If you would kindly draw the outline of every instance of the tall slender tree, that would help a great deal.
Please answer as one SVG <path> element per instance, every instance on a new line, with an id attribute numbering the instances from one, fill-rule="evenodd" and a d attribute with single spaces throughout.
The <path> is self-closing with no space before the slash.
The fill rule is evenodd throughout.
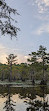
<path id="1" fill-rule="evenodd" d="M 45 78 L 46 80 L 45 75 L 45 69 L 46 71 L 48 64 L 49 66 L 49 53 L 46 52 L 47 48 L 46 50 L 46 47 L 45 47 L 41 45 L 40 44 L 39 49 L 37 52 L 39 58 L 40 57 L 42 60 L 43 72 L 43 81 L 42 79 L 41 83 L 46 84 Z"/>
<path id="2" fill-rule="evenodd" d="M 30 62 L 31 63 L 30 68 L 30 72 L 31 76 L 32 84 L 35 84 L 34 77 L 35 68 L 33 67 L 36 65 L 37 61 L 37 53 L 36 52 L 32 52 L 32 53 L 28 55 L 32 58 L 27 59 L 29 63 Z"/>
<path id="3" fill-rule="evenodd" d="M 7 57 L 6 57 L 8 65 L 10 66 L 10 72 L 9 81 L 13 80 L 12 79 L 12 64 L 16 63 L 17 61 L 16 57 L 18 57 L 13 54 L 11 54 Z"/>
<path id="4" fill-rule="evenodd" d="M 40 63 L 40 61 L 42 63 L 43 75 L 43 83 L 45 80 L 45 73 L 44 73 L 47 68 L 47 67 L 49 63 L 49 53 L 46 52 L 47 48 L 46 50 L 46 47 L 45 47 L 41 45 L 39 46 L 39 50 L 36 51 L 38 52 L 33 52 L 30 54 L 28 54 L 32 57 L 31 58 L 27 60 L 33 64 L 36 64 L 37 66 L 37 62 Z M 40 60 L 41 58 L 41 61 Z"/>

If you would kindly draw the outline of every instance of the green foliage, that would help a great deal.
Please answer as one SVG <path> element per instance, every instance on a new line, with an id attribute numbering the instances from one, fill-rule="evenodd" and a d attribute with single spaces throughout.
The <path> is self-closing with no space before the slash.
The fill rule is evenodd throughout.
<path id="1" fill-rule="evenodd" d="M 10 54 L 7 58 L 6 56 L 7 62 L 10 66 L 11 65 L 13 64 L 17 61 L 16 57 L 18 57 L 13 54 Z"/>
<path id="2" fill-rule="evenodd" d="M 20 66 L 20 70 L 21 80 L 24 80 L 28 78 L 28 65 L 24 63 L 21 63 Z"/>
<path id="3" fill-rule="evenodd" d="M 7 57 L 6 57 L 8 65 L 9 65 L 9 72 L 10 70 L 9 75 L 9 81 L 13 80 L 12 79 L 12 64 L 13 64 L 17 61 L 16 57 L 18 57 L 13 54 L 11 54 Z"/>
<path id="4" fill-rule="evenodd" d="M 41 46 L 40 46 L 38 51 L 37 52 L 33 52 L 30 54 L 28 55 L 30 55 L 30 59 L 28 60 L 32 63 L 30 64 L 24 63 L 18 64 L 14 63 L 17 62 L 17 56 L 16 56 L 12 54 L 10 54 L 7 58 L 8 64 L 7 65 L 5 64 L 1 64 L 0 62 L 0 78 L 1 80 L 8 79 L 9 81 L 10 74 L 12 76 L 11 79 L 14 80 L 20 80 L 25 81 L 26 79 L 30 80 L 32 78 L 33 80 L 33 78 L 37 80 L 41 80 L 43 77 L 43 69 L 44 71 L 44 75 L 47 80 L 49 80 L 49 64 L 47 64 L 49 59 L 49 54 L 45 52 L 46 48 L 45 48 Z M 37 60 L 39 56 L 41 57 L 42 61 L 40 62 L 41 61 L 37 61 Z M 44 68 L 43 65 L 43 57 L 44 59 Z"/>
<path id="5" fill-rule="evenodd" d="M 48 53 L 44 52 L 47 50 L 46 47 L 45 47 L 41 45 L 40 44 L 39 49 L 37 52 L 38 55 L 43 57 L 44 56 Z"/>
<path id="6" fill-rule="evenodd" d="M 7 34 L 11 36 L 11 40 L 13 36 L 16 36 L 17 38 L 17 33 L 20 29 L 16 26 L 11 23 L 16 22 L 13 24 L 16 24 L 18 22 L 14 20 L 11 16 L 13 14 L 19 15 L 16 9 L 11 8 L 11 7 L 6 4 L 5 0 L 0 0 L 0 30 L 2 35 L 3 35 Z M 3 21 L 3 19 L 4 19 L 4 20 Z"/>
<path id="7" fill-rule="evenodd" d="M 45 49 L 47 48 L 41 45 L 39 46 L 39 50 L 36 51 L 38 52 L 32 52 L 30 55 L 29 53 L 30 59 L 28 59 L 28 63 L 29 61 L 31 63 L 30 68 L 32 76 L 34 71 L 35 74 L 35 78 L 39 78 L 37 79 L 41 78 L 41 74 L 44 79 L 45 75 L 45 74 L 47 70 L 49 63 L 49 53 L 46 52 L 47 49 Z M 41 58 L 41 62 L 40 60 Z"/>

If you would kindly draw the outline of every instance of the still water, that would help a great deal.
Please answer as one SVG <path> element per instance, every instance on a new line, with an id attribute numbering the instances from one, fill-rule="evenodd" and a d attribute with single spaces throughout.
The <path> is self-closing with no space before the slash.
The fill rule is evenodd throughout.
<path id="1" fill-rule="evenodd" d="M 27 88 L 19 87 L 13 87 L 9 85 L 3 86 L 1 84 L 0 89 L 0 111 L 49 111 L 49 86 L 42 86 L 28 87 L 29 88 L 25 87 Z"/>

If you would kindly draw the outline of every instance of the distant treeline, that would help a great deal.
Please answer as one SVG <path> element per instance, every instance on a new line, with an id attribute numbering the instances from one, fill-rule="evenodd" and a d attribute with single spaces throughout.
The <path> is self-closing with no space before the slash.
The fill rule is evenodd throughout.
<path id="1" fill-rule="evenodd" d="M 12 74 L 11 78 L 13 81 L 18 80 L 22 80 L 23 81 L 28 80 L 32 80 L 34 78 L 36 80 L 41 80 L 43 77 L 43 70 L 42 63 L 35 62 L 37 63 L 33 64 L 29 64 L 25 63 L 17 64 L 18 65 L 14 64 L 12 66 Z M 1 64 L 0 62 L 0 80 L 2 80 L 2 81 L 6 79 L 9 80 L 10 72 L 10 66 L 5 64 Z M 49 79 L 49 64 L 48 67 L 46 65 L 44 70 L 45 76 L 45 77 L 48 81 Z"/>
<path id="2" fill-rule="evenodd" d="M 0 78 L 2 81 L 6 79 L 10 81 L 13 80 L 13 81 L 16 80 L 22 80 L 23 81 L 28 80 L 32 80 L 32 81 L 36 80 L 40 80 L 44 79 L 45 80 L 49 80 L 49 53 L 46 52 L 47 48 L 46 50 L 46 47 L 44 47 L 41 45 L 40 44 L 39 48 L 40 49 L 35 52 L 33 52 L 30 54 L 28 55 L 30 56 L 27 60 L 29 64 L 26 63 L 16 64 L 17 62 L 17 56 L 13 55 L 15 54 L 10 54 L 7 58 L 6 56 L 7 62 L 7 64 L 4 64 L 0 63 Z"/>

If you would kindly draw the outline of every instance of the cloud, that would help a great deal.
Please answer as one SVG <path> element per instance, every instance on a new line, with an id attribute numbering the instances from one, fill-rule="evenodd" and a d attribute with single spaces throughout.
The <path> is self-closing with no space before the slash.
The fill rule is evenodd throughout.
<path id="1" fill-rule="evenodd" d="M 39 57 L 37 60 L 37 62 L 42 62 L 42 59 Z"/>
<path id="2" fill-rule="evenodd" d="M 0 56 L 0 63 L 4 63 L 3 64 L 7 62 L 6 58 L 7 56 L 5 53 L 4 54 Z"/>
<path id="3" fill-rule="evenodd" d="M 33 7 L 35 5 L 37 9 L 36 12 L 38 9 L 38 13 L 42 14 L 48 11 L 49 11 L 49 6 L 48 8 L 49 4 L 49 0 L 31 0 L 31 3 Z"/>
<path id="4" fill-rule="evenodd" d="M 18 58 L 17 56 L 18 60 L 18 63 L 26 63 L 27 61 L 28 56 L 26 56 L 22 54 L 18 54 Z"/>
<path id="5" fill-rule="evenodd" d="M 4 63 L 2 64 L 6 63 L 6 58 L 7 56 L 6 49 L 1 43 L 0 46 L 0 63 Z"/>
<path id="6" fill-rule="evenodd" d="M 17 51 L 18 50 L 20 49 L 15 49 L 8 48 L 4 46 L 1 44 L 0 45 L 0 63 L 4 63 L 3 64 L 7 62 L 6 57 L 8 57 L 8 55 L 12 53 L 13 54 L 15 55 L 17 55 L 17 59 L 17 63 L 23 63 L 27 62 L 27 60 L 28 56 L 26 55 L 24 55 L 17 52 Z M 16 54 L 16 52 L 18 53 Z"/>
<path id="7" fill-rule="evenodd" d="M 33 31 L 32 32 L 33 35 L 41 35 L 43 32 L 42 27 L 38 29 Z"/>
<path id="8" fill-rule="evenodd" d="M 49 24 L 43 24 L 43 25 L 39 27 L 39 28 L 32 31 L 32 34 L 35 35 L 40 35 L 44 33 L 48 33 L 49 35 Z"/>
<path id="9" fill-rule="evenodd" d="M 43 2 L 47 5 L 45 6 L 49 6 L 49 0 L 43 0 Z"/>

